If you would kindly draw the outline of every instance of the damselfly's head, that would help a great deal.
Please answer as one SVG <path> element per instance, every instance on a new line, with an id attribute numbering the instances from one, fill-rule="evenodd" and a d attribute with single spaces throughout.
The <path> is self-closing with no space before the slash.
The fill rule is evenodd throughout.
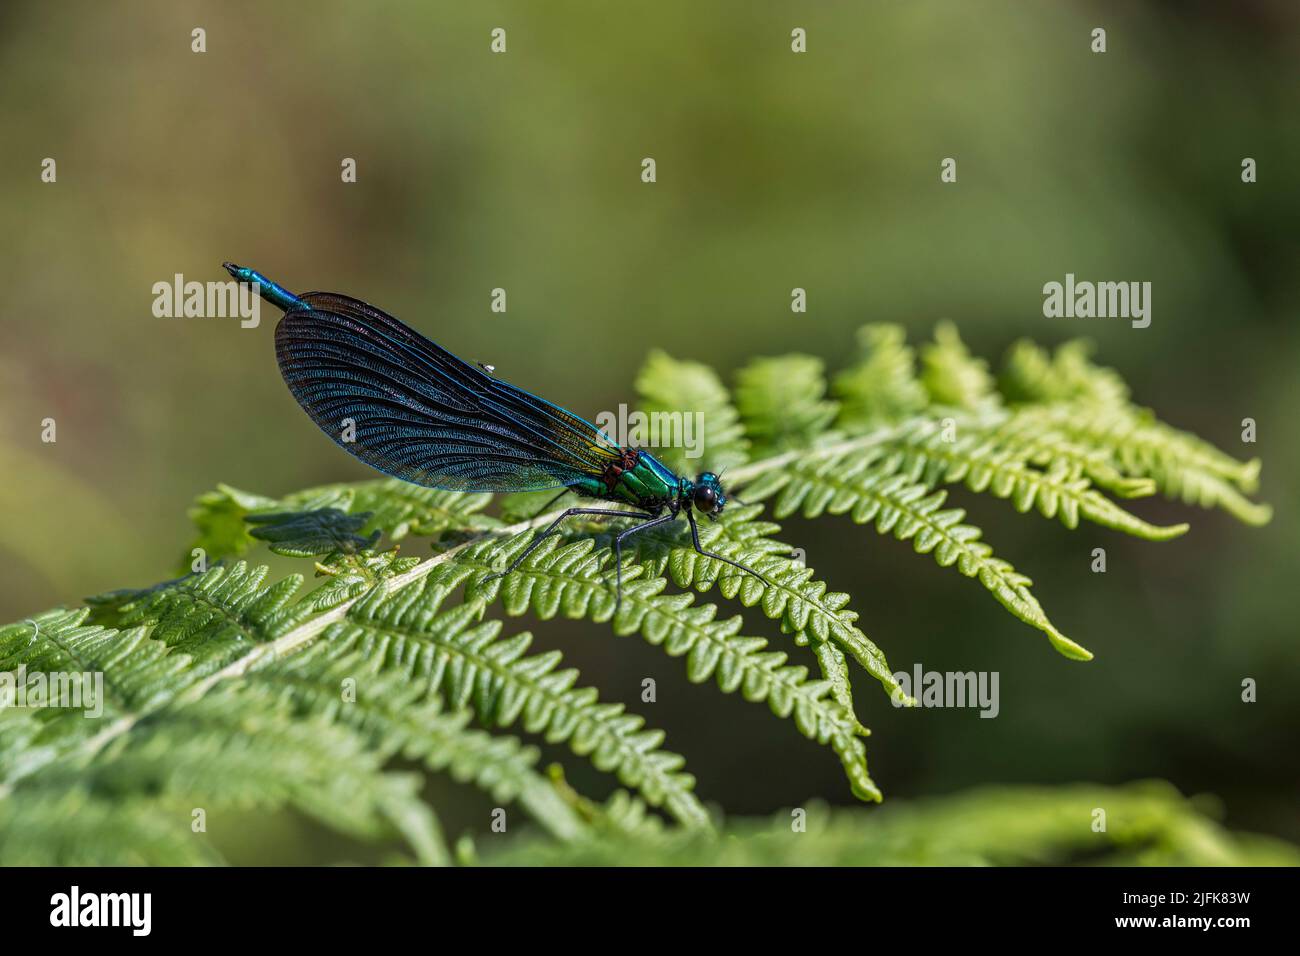
<path id="1" fill-rule="evenodd" d="M 697 477 L 690 490 L 690 503 L 696 511 L 713 519 L 722 512 L 726 504 L 727 499 L 720 483 L 719 476 L 711 472 L 704 472 Z"/>

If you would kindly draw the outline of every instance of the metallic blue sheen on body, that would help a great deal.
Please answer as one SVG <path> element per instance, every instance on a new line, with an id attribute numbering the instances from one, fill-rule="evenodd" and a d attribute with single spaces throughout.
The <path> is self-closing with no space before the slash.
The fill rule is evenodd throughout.
<path id="1" fill-rule="evenodd" d="M 679 490 L 680 481 L 676 473 L 671 470 L 648 452 L 642 451 L 639 463 L 645 464 L 665 486 L 666 490 L 674 494 Z"/>
<path id="2" fill-rule="evenodd" d="M 286 312 L 295 309 L 310 309 L 310 305 L 278 284 L 253 269 L 239 266 L 227 262 L 222 265 L 238 281 L 256 284 L 261 297 Z"/>

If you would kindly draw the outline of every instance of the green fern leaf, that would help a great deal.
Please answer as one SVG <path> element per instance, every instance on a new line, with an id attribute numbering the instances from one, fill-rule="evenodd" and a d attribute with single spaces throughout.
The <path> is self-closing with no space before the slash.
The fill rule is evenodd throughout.
<path id="1" fill-rule="evenodd" d="M 1167 496 L 1206 508 L 1220 507 L 1247 524 L 1262 525 L 1271 520 L 1271 509 L 1244 496 L 1257 491 L 1260 461 L 1240 462 L 1200 438 L 1162 423 L 1151 411 L 1131 404 L 1127 387 L 1114 371 L 1091 363 L 1089 344 L 1077 341 L 1062 346 L 1051 356 L 1030 343 L 1020 342 L 1011 350 L 1003 376 L 1003 388 L 1009 399 L 1021 403 L 1018 427 L 1028 432 L 1056 432 L 1087 448 L 1106 452 L 1120 470 L 1137 479 L 1149 479 Z"/>
<path id="2" fill-rule="evenodd" d="M 749 444 L 727 391 L 713 370 L 700 363 L 675 359 L 661 351 L 654 351 L 649 357 L 637 377 L 636 388 L 641 397 L 640 410 L 651 415 L 700 415 L 703 422 L 702 433 L 697 437 L 702 440 L 703 456 L 698 459 L 689 457 L 691 450 L 683 447 L 660 445 L 654 452 L 665 464 L 681 473 L 694 473 L 705 470 L 720 473 L 747 460 Z"/>
<path id="3" fill-rule="evenodd" d="M 531 839 L 494 847 L 484 862 L 489 865 L 572 866 L 839 866 L 1147 865 L 1151 866 L 1300 865 L 1300 850 L 1280 841 L 1229 832 L 1213 819 L 1202 802 L 1186 799 L 1168 785 L 1146 782 L 1119 787 L 1071 786 L 1051 788 L 999 787 L 901 805 L 866 814 L 814 805 L 806 807 L 807 829 L 792 834 L 788 811 L 767 819 L 731 820 L 720 839 L 697 833 L 638 833 L 609 829 L 587 839 L 556 846 Z M 1079 824 L 1097 807 L 1106 807 L 1109 826 L 1101 832 Z"/>
<path id="4" fill-rule="evenodd" d="M 243 491 L 221 483 L 217 489 L 200 495 L 189 509 L 189 516 L 197 532 L 191 552 L 186 554 L 179 566 L 188 571 L 192 567 L 193 551 L 199 551 L 206 559 L 214 561 L 222 558 L 242 556 L 255 544 L 246 520 L 249 515 L 258 511 L 273 511 L 281 507 L 283 503 L 275 499 Z"/>
<path id="5" fill-rule="evenodd" d="M 400 831 L 427 863 L 447 855 L 437 850 L 436 825 L 429 809 L 418 797 L 419 779 L 413 775 L 380 772 L 381 755 L 367 749 L 360 737 L 344 727 L 313 716 L 292 720 L 286 704 L 264 689 L 226 684 L 183 706 L 171 706 L 148 714 L 83 767 L 66 762 L 51 766 L 24 783 L 25 790 L 37 786 L 59 789 L 75 784 L 109 796 L 147 793 L 164 799 L 195 801 L 194 806 L 218 805 L 237 808 L 293 806 L 336 829 L 362 839 L 378 839 Z"/>
<path id="6" fill-rule="evenodd" d="M 539 751 L 508 735 L 492 735 L 466 726 L 472 715 L 466 710 L 444 712 L 439 695 L 411 678 L 413 669 L 403 660 L 398 667 L 385 666 L 401 653 L 383 642 L 364 643 L 362 653 L 353 652 L 355 632 L 340 624 L 325 633 L 325 639 L 301 654 L 254 670 L 247 678 L 252 685 L 271 687 L 293 703 L 297 712 L 315 714 L 342 723 L 361 733 L 372 750 L 384 758 L 395 754 L 422 762 L 432 771 L 448 770 L 455 780 L 472 783 L 502 802 L 517 801 L 556 838 L 573 839 L 583 831 L 584 825 L 547 779 L 535 771 Z M 436 689 L 438 680 L 428 681 Z"/>
<path id="7" fill-rule="evenodd" d="M 914 350 L 906 344 L 905 331 L 900 325 L 876 324 L 863 327 L 858 332 L 860 358 L 856 364 L 836 375 L 833 381 L 832 392 L 841 405 L 837 424 L 847 431 L 859 431 L 874 425 L 886 424 L 916 413 L 928 405 L 927 391 L 916 378 Z"/>
<path id="8" fill-rule="evenodd" d="M 883 469 L 893 467 L 931 488 L 942 482 L 962 482 L 973 491 L 1011 500 L 1018 512 L 1025 513 L 1035 508 L 1046 518 L 1058 517 L 1067 528 L 1076 529 L 1081 517 L 1103 526 L 1149 540 L 1164 541 L 1187 532 L 1189 524 L 1159 527 L 1141 520 L 1095 490 L 1080 465 L 1057 455 L 1043 471 L 1029 464 L 1034 449 L 1025 445 L 1002 445 L 996 440 L 997 428 L 955 427 L 958 437 L 951 441 L 942 422 L 920 419 L 908 423 L 881 447 L 899 452 Z"/>
<path id="9" fill-rule="evenodd" d="M 977 578 L 996 600 L 1018 618 L 1046 634 L 1054 647 L 1067 658 L 1090 661 L 1092 654 L 1060 632 L 1051 622 L 1029 589 L 1032 582 L 1003 559 L 996 557 L 990 545 L 980 540 L 980 529 L 961 523 L 965 513 L 962 509 L 941 509 L 947 493 L 913 481 L 889 467 L 872 467 L 869 459 L 832 458 L 798 463 L 785 472 L 780 483 L 769 482 L 762 490 L 764 494 L 779 493 L 773 509 L 778 519 L 798 510 L 811 519 L 828 510 L 832 514 L 848 513 L 857 524 L 874 523 L 880 534 L 892 533 L 900 541 L 911 540 L 917 553 L 932 553 L 940 567 L 955 566 L 964 576 Z M 746 493 L 757 497 L 752 487 Z"/>
<path id="10" fill-rule="evenodd" d="M 149 638 L 145 627 L 119 631 L 87 623 L 88 609 L 50 611 L 0 629 L 0 670 L 29 675 L 29 686 L 40 674 L 59 677 L 62 706 L 48 706 L 35 710 L 0 709 L 6 719 L 0 726 L 0 796 L 21 780 L 55 763 L 91 756 L 141 715 L 161 706 L 195 683 L 200 675 L 192 669 L 188 656 L 168 654 L 165 645 Z M 96 686 L 95 675 L 102 675 L 102 687 Z"/>
<path id="11" fill-rule="evenodd" d="M 735 398 L 745 429 L 758 453 L 766 454 L 810 445 L 822 434 L 839 413 L 838 403 L 824 399 L 827 390 L 822 360 L 806 355 L 790 355 L 785 357 L 757 359 L 738 372 Z"/>
<path id="12" fill-rule="evenodd" d="M 159 812 L 158 802 L 149 799 L 96 797 L 75 786 L 61 792 L 42 791 L 20 792 L 0 800 L 0 863 L 9 867 L 189 866 L 221 864 L 222 860 L 206 841 L 195 839 L 188 814 Z"/>
<path id="13" fill-rule="evenodd" d="M 1158 489 L 1154 479 L 1127 475 L 1120 469 L 1112 448 L 1103 446 L 1089 445 L 1073 441 L 1059 431 L 1047 429 L 1033 417 L 1036 410 L 1021 408 L 1012 412 L 989 430 L 989 439 L 997 445 L 1020 454 L 1025 462 L 1046 469 L 1063 466 L 1074 468 L 1100 488 L 1124 499 L 1140 498 L 1154 495 Z"/>
<path id="14" fill-rule="evenodd" d="M 218 669 L 252 645 L 272 640 L 313 608 L 293 604 L 304 579 L 294 574 L 272 584 L 266 584 L 270 569 L 238 562 L 229 566 L 216 566 L 203 573 L 184 578 L 165 587 L 122 596 L 114 602 L 92 601 L 96 608 L 94 620 L 120 628 L 151 623 L 153 638 L 170 647 L 195 656 L 205 672 Z"/>
<path id="15" fill-rule="evenodd" d="M 793 547 L 770 537 L 779 530 L 779 525 L 755 520 L 762 510 L 759 506 L 730 508 L 718 521 L 700 530 L 703 547 L 762 572 L 770 584 L 740 570 L 697 554 L 690 542 L 667 531 L 639 535 L 634 553 L 656 577 L 668 573 L 677 585 L 707 592 L 716 582 L 722 595 L 737 600 L 747 607 L 758 607 L 769 619 L 779 621 L 783 632 L 794 636 L 795 644 L 819 648 L 831 643 L 850 656 L 879 681 L 892 698 L 904 695 L 881 650 L 855 625 L 858 615 L 846 609 L 849 595 L 830 591 L 802 559 L 792 561 Z M 829 676 L 844 699 L 850 696 L 843 688 L 841 679 Z M 834 656 L 826 658 L 833 673 L 840 670 Z"/>
<path id="16" fill-rule="evenodd" d="M 697 605 L 690 594 L 664 595 L 667 582 L 659 576 L 645 577 L 646 566 L 631 562 L 625 567 L 622 607 L 617 616 L 608 567 L 609 551 L 595 549 L 593 540 L 581 540 L 563 545 L 548 539 L 514 573 L 502 580 L 483 583 L 490 571 L 528 545 L 527 535 L 501 542 L 490 542 L 470 548 L 437 576 L 449 588 L 470 577 L 471 593 L 489 602 L 499 595 L 508 614 L 518 615 L 530 610 L 544 619 L 557 615 L 611 622 L 616 635 L 639 633 L 651 644 L 662 646 L 670 656 L 686 656 L 688 679 L 699 684 L 712 677 L 724 692 L 739 691 L 749 702 L 766 702 L 777 716 L 792 717 L 803 736 L 831 745 L 845 767 L 853 791 L 862 799 L 879 800 L 879 791 L 866 772 L 865 750 L 857 738 L 865 732 L 849 708 L 830 694 L 831 681 L 809 681 L 807 668 L 787 664 L 787 655 L 768 650 L 764 639 L 741 636 L 742 619 L 716 620 L 717 608 L 710 604 Z"/>
<path id="17" fill-rule="evenodd" d="M 1028 340 L 1019 340 L 1009 351 L 1000 380 L 1000 391 L 1009 402 L 1018 403 L 1034 402 L 1039 403 L 1078 401 L 1092 402 L 1114 407 L 1126 405 L 1129 399 L 1129 388 L 1114 370 L 1097 366 L 1088 361 L 1093 346 L 1083 340 L 1074 340 L 1061 345 L 1052 355 Z"/>
<path id="18" fill-rule="evenodd" d="M 621 704 L 600 703 L 596 689 L 575 686 L 577 671 L 557 669 L 561 659 L 558 652 L 525 657 L 532 638 L 525 633 L 500 641 L 501 624 L 495 620 L 471 627 L 483 608 L 473 602 L 438 615 L 443 599 L 465 575 L 459 562 L 440 566 L 424 578 L 388 595 L 378 590 L 349 609 L 345 619 L 324 632 L 326 640 L 363 652 L 380 667 L 401 669 L 408 680 L 418 681 L 446 698 L 455 707 L 472 707 L 486 725 L 507 727 L 519 722 L 526 731 L 543 735 L 550 743 L 567 743 L 576 754 L 589 757 L 598 769 L 615 773 L 624 784 L 638 789 L 652 805 L 664 806 L 686 824 L 707 825 L 708 815 L 693 793 L 694 778 L 680 770 L 685 761 L 680 756 L 660 749 L 663 733 L 645 729 L 644 718 L 625 712 Z"/>
<path id="19" fill-rule="evenodd" d="M 921 351 L 922 371 L 921 380 L 933 405 L 975 410 L 997 402 L 994 384 L 985 361 L 971 355 L 951 322 L 943 321 L 936 326 L 933 342 L 924 346 Z"/>
<path id="20" fill-rule="evenodd" d="M 1053 429 L 1089 447 L 1109 449 L 1125 473 L 1152 479 L 1164 495 L 1206 508 L 1221 508 L 1246 524 L 1261 526 L 1271 521 L 1272 508 L 1251 501 L 1242 492 L 1252 492 L 1258 488 L 1260 460 L 1241 462 L 1193 435 L 1170 427 L 1146 411 L 1102 406 L 1042 406 L 1023 413 L 1026 419 L 1036 421 L 1043 429 Z"/>

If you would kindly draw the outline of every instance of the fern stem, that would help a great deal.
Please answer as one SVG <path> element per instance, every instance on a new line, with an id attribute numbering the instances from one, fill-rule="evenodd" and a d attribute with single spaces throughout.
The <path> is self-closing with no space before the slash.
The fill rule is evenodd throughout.
<path id="1" fill-rule="evenodd" d="M 771 472 L 801 461 L 830 458 L 879 445 L 899 431 L 898 427 L 883 427 L 857 437 L 810 448 L 791 451 L 755 461 L 728 471 L 726 477 L 733 486 L 743 486 Z"/>

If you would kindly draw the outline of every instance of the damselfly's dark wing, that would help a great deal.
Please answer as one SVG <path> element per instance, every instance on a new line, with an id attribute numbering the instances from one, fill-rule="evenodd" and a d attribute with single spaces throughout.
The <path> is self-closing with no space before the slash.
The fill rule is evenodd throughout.
<path id="1" fill-rule="evenodd" d="M 419 485 L 457 491 L 513 492 L 563 487 L 585 477 L 597 476 L 622 456 L 620 447 L 593 425 L 567 411 L 515 387 L 462 360 L 385 313 L 351 297 L 330 293 L 309 293 L 301 296 L 312 308 L 287 312 L 276 329 L 277 361 L 293 396 L 322 430 L 347 451 L 381 472 Z"/>

